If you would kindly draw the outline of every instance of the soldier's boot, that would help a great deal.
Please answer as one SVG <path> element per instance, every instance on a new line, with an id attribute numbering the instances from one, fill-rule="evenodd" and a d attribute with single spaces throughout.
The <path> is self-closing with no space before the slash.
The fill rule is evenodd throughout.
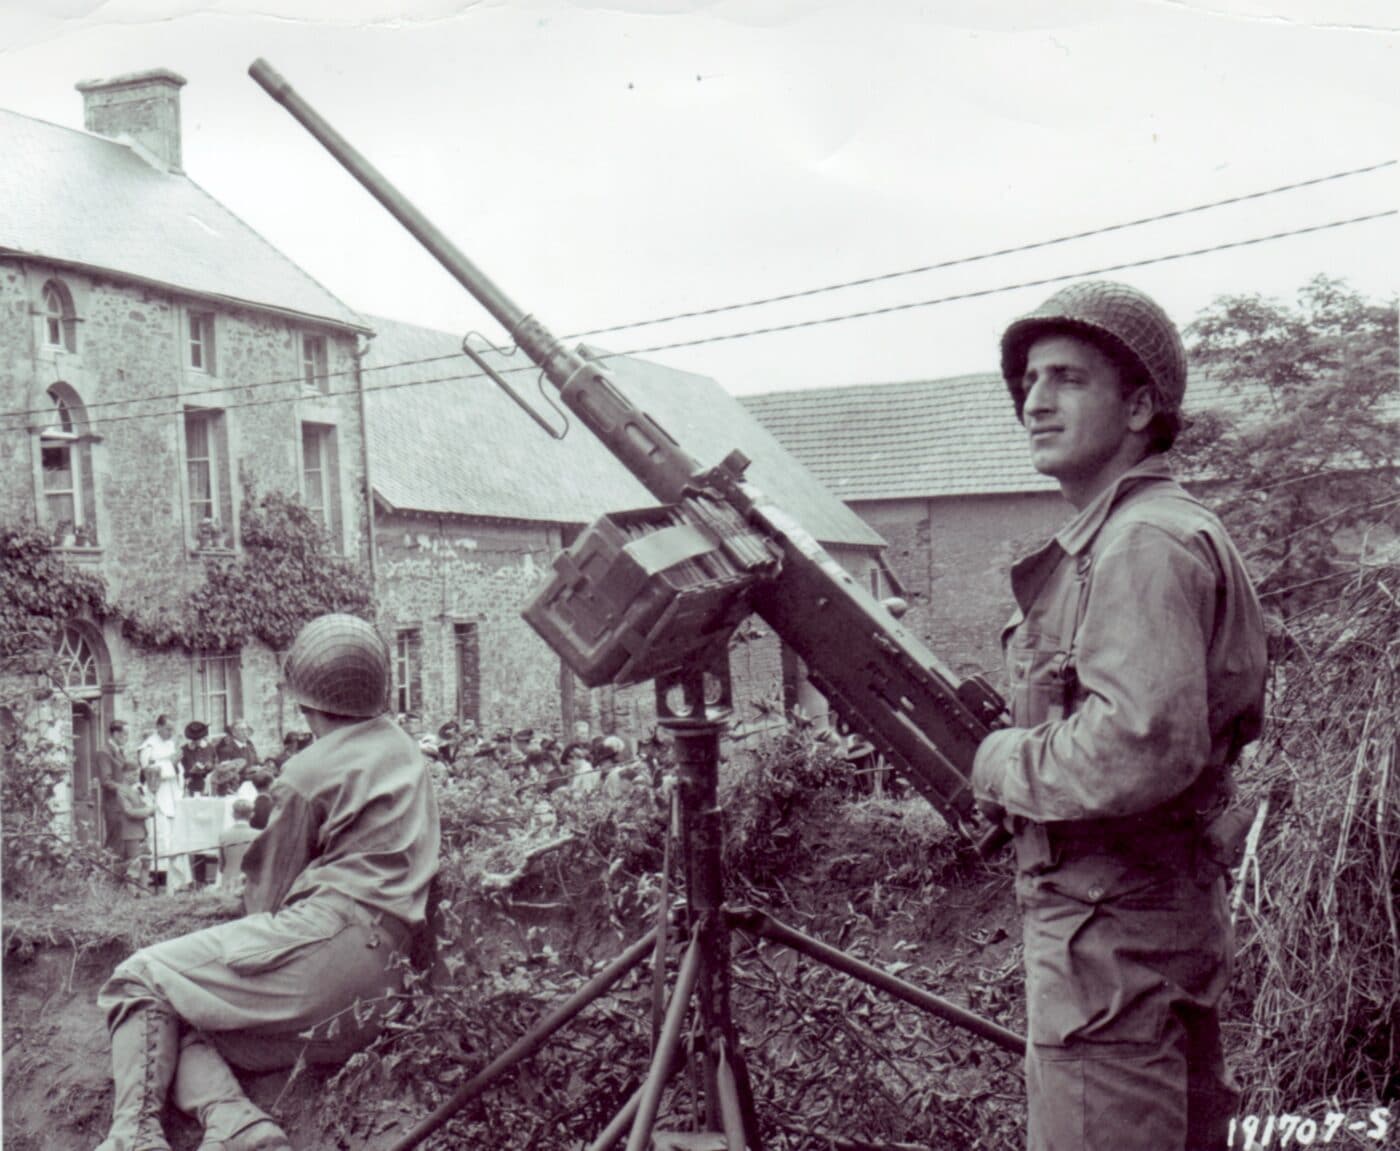
<path id="1" fill-rule="evenodd" d="M 166 1098 L 178 1055 L 178 1022 L 173 1015 L 159 1008 L 144 1007 L 131 1012 L 111 1034 L 114 1091 L 113 1120 L 108 1136 L 96 1151 L 170 1151 L 161 1123 Z"/>
<path id="2" fill-rule="evenodd" d="M 205 1132 L 197 1151 L 293 1151 L 283 1129 L 248 1099 L 222 1055 L 202 1039 L 193 1038 L 181 1050 L 173 1088 L 174 1102 L 180 1110 L 197 1118 Z"/>

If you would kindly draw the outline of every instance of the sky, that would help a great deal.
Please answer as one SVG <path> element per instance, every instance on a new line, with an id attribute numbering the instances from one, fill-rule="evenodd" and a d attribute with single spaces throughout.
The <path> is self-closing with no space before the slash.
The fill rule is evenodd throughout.
<path id="1" fill-rule="evenodd" d="M 181 73 L 186 172 L 355 310 L 501 340 L 500 328 L 246 72 L 262 56 L 515 301 L 560 335 L 792 293 L 986 254 L 1400 158 L 1400 8 L 1387 0 L 926 0 L 481 0 L 345 0 L 299 3 L 50 0 L 0 9 L 0 106 L 62 125 L 83 126 L 78 81 L 162 66 Z M 1400 166 L 1081 240 L 694 319 L 597 335 L 594 344 L 622 352 L 978 292 L 977 297 L 646 354 L 653 360 L 714 377 L 734 394 L 928 378 L 995 370 L 1001 329 L 1054 291 L 1055 284 L 999 289 L 1390 210 L 1400 204 Z M 1222 293 L 1258 293 L 1287 299 L 1318 272 L 1344 278 L 1369 296 L 1396 293 L 1400 229 L 1393 217 L 1110 273 L 1153 294 L 1183 325 Z"/>

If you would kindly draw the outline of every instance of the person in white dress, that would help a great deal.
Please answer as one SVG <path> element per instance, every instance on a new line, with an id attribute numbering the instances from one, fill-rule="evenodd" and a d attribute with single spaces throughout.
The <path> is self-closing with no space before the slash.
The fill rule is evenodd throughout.
<path id="1" fill-rule="evenodd" d="M 183 767 L 179 764 L 174 725 L 166 714 L 157 716 L 155 731 L 149 734 L 138 749 L 137 756 L 156 809 L 154 818 L 157 860 L 155 869 L 171 874 L 171 865 L 184 864 L 184 870 L 188 870 L 188 860 L 160 859 L 173 842 L 176 818 L 176 803 L 184 794 Z"/>

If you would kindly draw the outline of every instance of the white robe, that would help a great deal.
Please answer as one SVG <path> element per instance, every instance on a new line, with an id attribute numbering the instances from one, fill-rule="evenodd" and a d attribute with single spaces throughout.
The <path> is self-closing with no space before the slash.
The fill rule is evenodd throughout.
<path id="1" fill-rule="evenodd" d="M 177 761 L 177 746 L 173 739 L 162 739 L 158 733 L 152 733 L 143 742 L 138 750 L 138 760 L 142 767 L 158 774 L 153 800 L 156 810 L 153 820 L 157 855 L 165 855 L 174 841 L 176 808 L 176 803 L 184 794 L 183 768 Z M 155 866 L 156 871 L 170 871 L 172 866 L 181 874 L 188 870 L 188 860 L 157 859 Z"/>

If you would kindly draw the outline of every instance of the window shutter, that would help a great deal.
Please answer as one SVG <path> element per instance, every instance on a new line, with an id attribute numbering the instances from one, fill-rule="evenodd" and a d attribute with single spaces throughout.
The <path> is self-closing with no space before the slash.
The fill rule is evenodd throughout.
<path id="1" fill-rule="evenodd" d="M 338 435 L 336 427 L 329 427 L 323 435 L 324 492 L 327 503 L 327 523 L 334 549 L 338 552 L 344 550 L 343 520 L 340 493 L 340 479 L 338 453 Z"/>
<path id="2" fill-rule="evenodd" d="M 228 682 L 229 719 L 243 715 L 242 675 L 241 649 L 228 654 L 226 667 Z"/>
<path id="3" fill-rule="evenodd" d="M 421 631 L 415 630 L 410 633 L 409 639 L 410 687 L 410 709 L 421 712 L 422 704 L 422 640 Z"/>
<path id="4" fill-rule="evenodd" d="M 95 487 L 92 458 L 92 448 L 90 443 L 84 442 L 79 446 L 78 453 L 81 465 L 81 504 L 83 511 L 82 522 L 87 529 L 92 547 L 99 543 L 97 529 Z"/>
<path id="5" fill-rule="evenodd" d="M 480 723 L 480 658 L 477 625 L 470 623 L 454 623 L 454 637 L 457 667 L 457 686 L 456 717 Z"/>
<path id="6" fill-rule="evenodd" d="M 208 723 L 207 697 L 205 691 L 205 678 L 203 672 L 203 658 L 197 655 L 193 655 L 190 660 L 190 673 L 191 695 L 193 703 L 193 719 Z"/>
<path id="7" fill-rule="evenodd" d="M 213 465 L 218 469 L 219 509 L 220 525 L 225 532 L 232 533 L 234 521 L 233 515 L 234 507 L 233 501 L 232 464 L 229 448 L 228 419 L 226 413 L 220 413 L 213 418 L 216 443 Z"/>

